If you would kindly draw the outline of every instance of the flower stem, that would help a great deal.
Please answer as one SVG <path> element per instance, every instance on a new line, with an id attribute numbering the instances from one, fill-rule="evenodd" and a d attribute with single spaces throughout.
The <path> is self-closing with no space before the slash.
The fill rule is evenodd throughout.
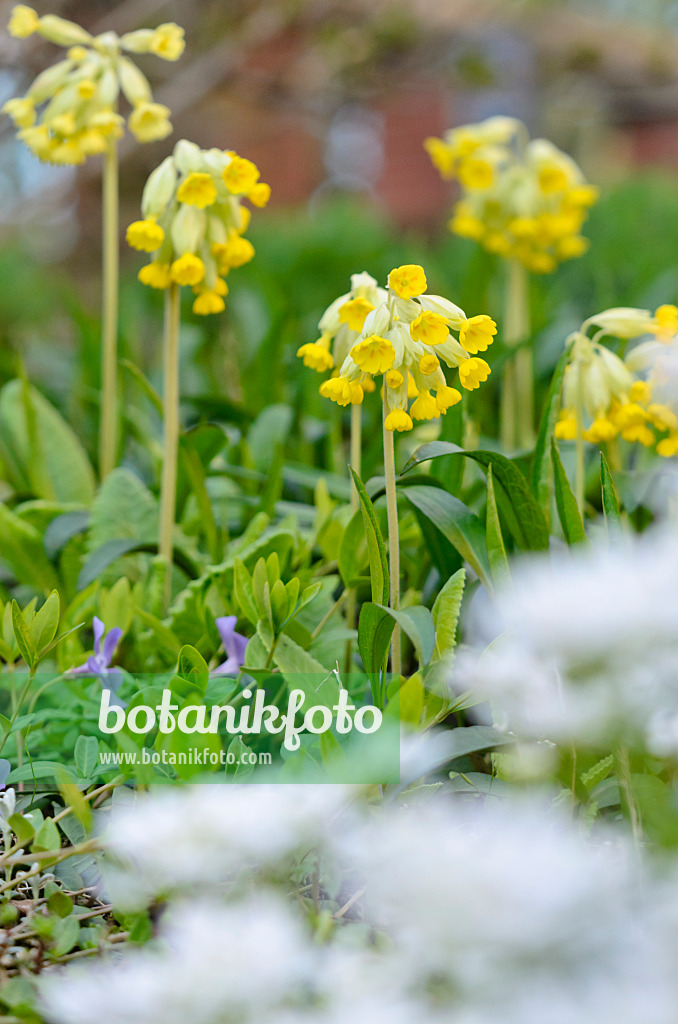
<path id="1" fill-rule="evenodd" d="M 102 382 L 100 416 L 99 455 L 100 476 L 102 480 L 113 470 L 116 460 L 118 408 L 117 381 L 118 302 L 119 261 L 118 216 L 118 161 L 117 140 L 110 136 L 104 160 L 103 181 L 103 247 L 102 258 L 103 280 L 101 362 L 101 376 Z"/>
<path id="2" fill-rule="evenodd" d="M 502 441 L 505 450 L 512 451 L 516 446 L 529 447 L 534 443 L 533 422 L 534 414 L 532 350 L 523 347 L 506 361 L 502 391 L 501 422 Z M 523 342 L 529 335 L 528 277 L 526 268 L 517 260 L 509 260 L 507 266 L 503 329 L 505 346 L 510 349 Z"/>
<path id="3" fill-rule="evenodd" d="M 164 395 L 163 407 L 164 415 L 164 448 L 161 489 L 159 543 L 159 554 L 166 562 L 165 605 L 169 604 L 171 592 L 173 549 L 173 536 L 176 506 L 177 466 L 179 435 L 179 346 L 180 292 L 178 284 L 172 284 L 165 294 L 164 340 L 163 345 Z"/>
<path id="4" fill-rule="evenodd" d="M 395 472 L 394 441 L 393 432 L 383 427 L 384 466 L 386 489 L 388 531 L 390 586 L 390 607 L 394 610 L 398 610 L 400 597 L 400 567 L 399 536 Z M 391 651 L 391 669 L 394 674 L 400 675 L 402 671 L 401 652 L 401 638 L 400 627 L 396 625 L 392 636 Z M 385 422 L 388 411 L 386 403 L 386 387 L 384 387 L 384 400 L 383 417 Z"/>
<path id="5" fill-rule="evenodd" d="M 350 465 L 359 477 L 361 474 L 361 438 L 362 416 L 362 404 L 351 405 L 350 438 Z M 358 493 L 354 483 L 352 481 L 351 486 L 351 506 L 354 511 L 359 508 L 359 502 Z"/>
<path id="6" fill-rule="evenodd" d="M 575 488 L 575 495 L 577 506 L 583 519 L 584 513 L 585 491 L 585 455 L 583 434 L 584 430 L 583 422 L 584 414 L 583 392 L 581 374 L 579 374 L 576 395 L 575 413 L 576 429 L 575 445 L 576 449 Z"/>

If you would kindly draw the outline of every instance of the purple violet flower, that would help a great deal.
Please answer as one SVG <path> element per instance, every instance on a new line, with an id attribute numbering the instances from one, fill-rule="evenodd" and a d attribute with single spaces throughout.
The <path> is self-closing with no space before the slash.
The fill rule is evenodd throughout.
<path id="1" fill-rule="evenodd" d="M 98 678 L 101 683 L 103 689 L 109 689 L 114 695 L 122 684 L 123 676 L 122 671 L 118 668 L 111 668 L 111 663 L 123 634 L 122 630 L 118 626 L 106 632 L 106 627 L 102 620 L 94 615 L 93 622 L 94 644 L 94 654 L 89 656 L 85 663 L 70 670 L 72 675 L 81 676 L 92 676 Z M 126 706 L 125 702 L 116 698 L 111 700 L 111 705 Z"/>
<path id="2" fill-rule="evenodd" d="M 215 619 L 215 624 L 219 633 L 225 651 L 227 655 L 227 659 L 213 671 L 212 675 L 237 675 L 244 664 L 245 653 L 249 638 L 237 633 L 235 629 L 237 621 L 237 616 L 233 615 Z"/>

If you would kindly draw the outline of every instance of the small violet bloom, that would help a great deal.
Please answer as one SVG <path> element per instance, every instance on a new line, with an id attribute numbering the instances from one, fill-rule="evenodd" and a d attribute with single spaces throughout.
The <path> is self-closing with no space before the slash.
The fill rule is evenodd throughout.
<path id="1" fill-rule="evenodd" d="M 219 618 L 214 620 L 224 648 L 228 658 L 213 671 L 212 675 L 237 675 L 242 667 L 244 662 L 246 648 L 249 641 L 248 638 L 236 632 L 235 628 L 238 616 L 233 615 Z"/>
<path id="2" fill-rule="evenodd" d="M 105 624 L 95 615 L 93 621 L 94 645 L 94 652 L 83 665 L 71 669 L 71 674 L 76 675 L 97 677 L 101 681 L 102 688 L 110 690 L 114 695 L 121 685 L 123 677 L 121 669 L 109 667 L 122 636 L 122 631 L 118 626 L 106 632 Z M 116 698 L 111 700 L 111 705 L 126 706 L 126 703 Z"/>

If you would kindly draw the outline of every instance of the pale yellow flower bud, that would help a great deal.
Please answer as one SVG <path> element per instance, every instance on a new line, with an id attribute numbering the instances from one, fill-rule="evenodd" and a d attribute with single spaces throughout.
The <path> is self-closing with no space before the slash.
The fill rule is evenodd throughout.
<path id="1" fill-rule="evenodd" d="M 55 15 L 46 15 L 39 20 L 38 32 L 47 40 L 61 46 L 88 45 L 93 42 L 92 36 L 83 28 L 72 22 Z"/>
<path id="2" fill-rule="evenodd" d="M 152 93 L 150 85 L 144 74 L 127 58 L 119 57 L 118 68 L 120 86 L 128 102 L 134 107 L 142 103 L 150 103 L 152 99 Z"/>
<path id="3" fill-rule="evenodd" d="M 166 158 L 150 175 L 144 188 L 141 206 L 144 217 L 159 216 L 164 213 L 173 195 L 177 179 L 177 173 L 172 156 Z"/>
<path id="4" fill-rule="evenodd" d="M 196 253 L 204 238 L 206 226 L 206 216 L 205 211 L 194 206 L 182 205 L 173 219 L 170 231 L 172 241 L 175 251 L 182 253 Z"/>

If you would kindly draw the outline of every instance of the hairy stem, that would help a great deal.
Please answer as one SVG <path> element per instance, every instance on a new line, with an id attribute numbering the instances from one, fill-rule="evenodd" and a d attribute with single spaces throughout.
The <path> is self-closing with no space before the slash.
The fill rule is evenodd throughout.
<path id="1" fill-rule="evenodd" d="M 390 607 L 394 610 L 398 610 L 400 598 L 400 562 L 398 516 L 397 507 L 393 432 L 383 427 L 384 465 L 386 489 L 389 552 L 390 592 Z M 393 633 L 391 647 L 391 671 L 398 676 L 402 672 L 400 627 L 396 625 Z M 384 387 L 384 401 L 383 416 L 385 421 L 388 411 L 386 403 L 386 387 Z"/>
<path id="2" fill-rule="evenodd" d="M 163 354 L 164 384 L 163 409 L 164 415 L 164 447 L 161 489 L 159 542 L 159 552 L 167 566 L 164 600 L 167 607 L 171 594 L 173 547 L 173 535 L 175 522 L 179 431 L 179 346 L 180 292 L 178 284 L 172 284 L 165 294 L 165 308 Z"/>
<path id="3" fill-rule="evenodd" d="M 110 137 L 104 160 L 103 183 L 103 246 L 102 259 L 103 281 L 101 361 L 102 388 L 101 393 L 99 450 L 99 466 L 101 480 L 105 479 L 115 466 L 117 442 L 118 410 L 117 377 L 119 245 L 118 236 L 118 192 L 118 160 L 117 141 Z"/>

